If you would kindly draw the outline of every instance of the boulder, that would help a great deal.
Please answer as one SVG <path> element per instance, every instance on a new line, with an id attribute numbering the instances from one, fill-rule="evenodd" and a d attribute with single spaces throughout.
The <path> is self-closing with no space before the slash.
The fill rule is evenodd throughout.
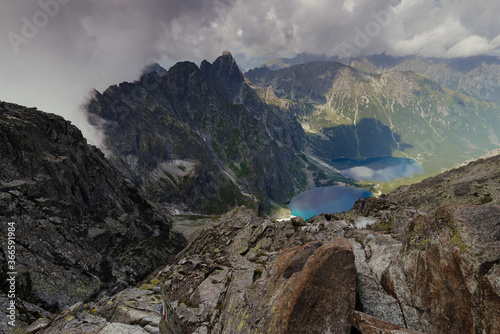
<path id="1" fill-rule="evenodd" d="M 282 277 L 286 278 L 291 275 L 288 283 L 283 294 L 278 301 L 278 311 L 277 332 L 288 333 L 349 333 L 352 322 L 352 314 L 355 302 L 355 282 L 356 272 L 352 249 L 347 239 L 338 238 L 325 245 L 321 246 L 304 261 L 307 254 L 297 254 L 283 273 Z M 303 269 L 299 266 L 304 262 Z"/>
<path id="2" fill-rule="evenodd" d="M 350 333 L 355 302 L 355 289 L 356 271 L 352 249 L 347 239 L 343 238 L 337 238 L 324 245 L 320 242 L 312 242 L 285 250 L 271 265 L 271 269 L 267 275 L 253 283 L 247 290 L 241 302 L 233 304 L 232 319 L 224 329 L 223 333 L 267 332 L 278 333 Z"/>
<path id="3" fill-rule="evenodd" d="M 460 205 L 450 205 L 442 207 L 427 215 L 416 219 L 410 223 L 404 237 L 404 254 L 400 258 L 393 260 L 382 275 L 381 282 L 385 289 L 401 304 L 408 327 L 430 333 L 500 333 L 500 327 L 500 280 L 498 264 L 500 260 L 500 207 Z"/>
<path id="4" fill-rule="evenodd" d="M 390 322 L 400 326 L 404 326 L 404 318 L 400 307 L 396 299 L 385 291 L 376 275 L 371 270 L 366 261 L 366 256 L 361 244 L 351 239 L 350 240 L 355 256 L 355 262 L 357 274 L 356 283 L 357 305 L 356 309 L 382 320 Z"/>

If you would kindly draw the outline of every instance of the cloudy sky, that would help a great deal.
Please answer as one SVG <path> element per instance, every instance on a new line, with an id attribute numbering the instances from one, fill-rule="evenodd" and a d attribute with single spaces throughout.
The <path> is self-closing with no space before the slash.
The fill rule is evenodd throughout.
<path id="1" fill-rule="evenodd" d="M 45 111 L 60 114 L 79 126 L 91 143 L 99 143 L 99 133 L 87 124 L 85 115 L 81 110 L 93 88 L 101 91 L 112 84 L 136 79 L 145 64 L 159 62 L 167 67 L 178 61 L 189 60 L 199 63 L 204 59 L 212 61 L 225 50 L 229 50 L 241 64 L 257 59 L 280 56 L 291 57 L 302 52 L 343 56 L 378 54 L 405 55 L 413 54 L 432 57 L 461 57 L 482 54 L 500 55 L 500 1 L 494 0 L 201 0 L 1 0 L 0 12 L 0 100 L 36 107 Z"/>

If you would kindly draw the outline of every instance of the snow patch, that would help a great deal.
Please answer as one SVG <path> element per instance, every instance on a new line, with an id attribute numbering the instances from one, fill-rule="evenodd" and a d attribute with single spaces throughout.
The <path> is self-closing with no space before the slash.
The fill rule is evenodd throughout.
<path id="1" fill-rule="evenodd" d="M 370 217 L 356 217 L 353 224 L 354 228 L 359 229 L 363 229 L 367 227 L 376 223 L 378 221 L 374 218 Z"/>

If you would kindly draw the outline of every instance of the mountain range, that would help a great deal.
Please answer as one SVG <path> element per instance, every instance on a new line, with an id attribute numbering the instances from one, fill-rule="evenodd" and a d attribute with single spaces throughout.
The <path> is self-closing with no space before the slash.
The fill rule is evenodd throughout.
<path id="1" fill-rule="evenodd" d="M 469 59 L 459 75 L 454 69 L 459 66 L 459 61 L 417 60 L 379 56 L 352 60 L 346 65 L 321 56 L 305 55 L 282 61 L 288 67 L 274 70 L 265 66 L 242 73 L 230 53 L 226 52 L 212 63 L 205 61 L 199 66 L 188 62 L 178 63 L 167 71 L 156 65 L 150 67 L 138 81 L 112 86 L 102 93 L 96 92 L 88 107 L 93 123 L 102 127 L 112 159 L 146 198 L 169 205 L 172 212 L 194 212 L 219 214 L 239 204 L 256 205 L 263 215 L 276 207 L 273 203 L 285 203 L 301 192 L 312 187 L 339 183 L 354 184 L 352 180 L 341 176 L 331 161 L 338 158 L 361 159 L 392 156 L 412 158 L 422 165 L 425 174 L 414 176 L 421 179 L 473 158 L 479 157 L 500 146 L 500 106 L 493 100 L 482 99 L 484 94 L 470 95 L 472 77 L 482 82 L 491 82 L 488 91 L 494 90 L 495 82 L 481 75 L 489 67 L 497 68 L 499 62 L 493 57 Z M 436 68 L 444 68 L 437 77 L 439 83 L 426 74 L 438 72 Z M 451 83 L 460 80 L 462 91 Z M 380 188 L 385 191 L 395 188 L 390 185 Z M 421 74 L 409 68 L 421 69 Z"/>
<path id="2" fill-rule="evenodd" d="M 322 61 L 338 62 L 350 66 L 366 73 L 379 74 L 389 71 L 413 72 L 424 75 L 447 88 L 482 99 L 500 102 L 500 61 L 498 57 L 485 55 L 462 58 L 441 59 L 437 58 L 426 58 L 415 56 L 398 57 L 383 54 L 347 59 L 307 53 L 302 53 L 293 58 L 274 58 L 260 66 L 273 70 L 277 70 L 296 65 Z"/>

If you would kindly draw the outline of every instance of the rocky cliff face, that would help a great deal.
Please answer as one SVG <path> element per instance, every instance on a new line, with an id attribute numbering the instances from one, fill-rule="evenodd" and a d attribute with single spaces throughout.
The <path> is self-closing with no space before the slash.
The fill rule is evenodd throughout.
<path id="1" fill-rule="evenodd" d="M 58 310 L 106 292 L 115 292 L 136 282 L 158 266 L 167 262 L 184 244 L 184 239 L 171 231 L 171 220 L 157 208 L 140 196 L 137 189 L 123 178 L 114 166 L 107 161 L 98 149 L 87 144 L 80 131 L 61 117 L 12 104 L 0 102 L 0 197 L 1 245 L 7 245 L 8 227 L 15 226 L 16 263 L 14 270 L 7 266 L 7 248 L 3 247 L 0 259 L 2 290 L 2 304 L 5 300 L 7 272 L 17 271 L 16 288 L 19 322 L 30 322 L 41 315 Z M 2 312 L 2 323 L 6 320 Z"/>
<path id="2" fill-rule="evenodd" d="M 104 131 L 107 137 L 107 145 L 113 153 L 112 159 L 144 193 L 149 198 L 155 201 L 173 203 L 180 209 L 210 213 L 221 213 L 239 204 L 260 204 L 260 212 L 268 211 L 270 200 L 285 202 L 298 192 L 318 184 L 329 182 L 339 176 L 305 156 L 304 133 L 299 124 L 289 115 L 276 107 L 266 105 L 248 84 L 228 51 L 211 63 L 204 61 L 199 68 L 195 64 L 187 62 L 177 64 L 161 77 L 155 72 L 144 75 L 139 82 L 125 83 L 111 87 L 101 94 L 97 93 L 88 108 L 90 112 L 104 122 Z"/>

